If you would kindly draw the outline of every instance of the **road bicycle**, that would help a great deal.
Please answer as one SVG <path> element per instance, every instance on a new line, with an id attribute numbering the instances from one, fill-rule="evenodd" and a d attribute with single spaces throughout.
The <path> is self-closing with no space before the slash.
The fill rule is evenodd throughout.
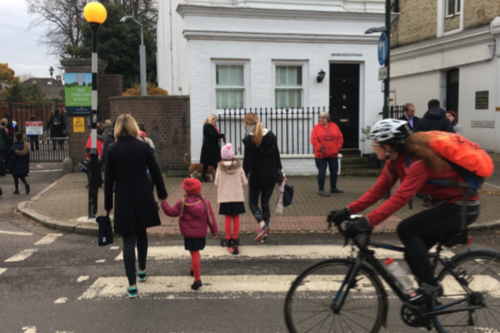
<path id="1" fill-rule="evenodd" d="M 388 286 L 403 303 L 400 313 L 403 322 L 412 327 L 424 327 L 430 331 L 433 327 L 439 332 L 474 332 L 489 333 L 500 332 L 500 252 L 487 250 L 469 250 L 449 258 L 442 258 L 441 253 L 445 244 L 449 245 L 458 234 L 444 235 L 438 244 L 435 252 L 430 253 L 433 269 L 443 286 L 443 294 L 437 296 L 426 306 L 413 306 L 406 301 L 408 297 L 395 278 L 385 268 L 369 247 L 380 248 L 397 252 L 404 252 L 405 248 L 371 241 L 371 232 L 359 236 L 354 240 L 351 255 L 345 259 L 329 259 L 313 265 L 301 273 L 292 284 L 285 301 L 285 316 L 287 328 L 294 333 L 317 332 L 378 332 L 382 326 L 386 327 L 389 304 L 389 295 L 386 290 Z M 348 242 L 341 224 L 335 224 L 339 231 Z"/>

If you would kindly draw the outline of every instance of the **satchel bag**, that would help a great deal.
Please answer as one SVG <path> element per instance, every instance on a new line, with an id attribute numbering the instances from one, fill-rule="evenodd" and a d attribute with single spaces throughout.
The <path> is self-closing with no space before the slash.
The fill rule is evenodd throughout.
<path id="1" fill-rule="evenodd" d="M 292 204 L 294 192 L 294 187 L 286 184 L 285 185 L 283 197 L 283 206 L 286 207 L 287 207 Z"/>
<path id="2" fill-rule="evenodd" d="M 97 217 L 96 222 L 97 222 L 99 226 L 98 237 L 98 245 L 101 246 L 105 246 L 113 243 L 114 239 L 113 232 L 111 224 L 109 213 L 105 216 L 101 216 Z"/>

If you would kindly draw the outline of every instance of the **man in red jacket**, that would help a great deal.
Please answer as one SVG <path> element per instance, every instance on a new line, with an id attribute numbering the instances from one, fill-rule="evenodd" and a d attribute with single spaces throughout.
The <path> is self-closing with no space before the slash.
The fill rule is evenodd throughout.
<path id="1" fill-rule="evenodd" d="M 326 174 L 327 165 L 330 171 L 330 193 L 344 193 L 337 188 L 337 177 L 339 165 L 338 158 L 338 154 L 343 144 L 343 136 L 337 125 L 331 121 L 329 113 L 324 112 L 320 114 L 319 123 L 314 127 L 311 136 L 311 144 L 313 145 L 316 164 L 318 171 L 318 177 L 319 195 L 327 197 L 330 196 L 324 189 Z"/>
<path id="2" fill-rule="evenodd" d="M 459 232 L 461 227 L 463 194 L 461 188 L 431 184 L 428 180 L 437 179 L 447 179 L 457 182 L 465 182 L 464 177 L 429 147 L 427 142 L 422 142 L 410 136 L 411 131 L 406 121 L 386 119 L 376 123 L 370 133 L 369 139 L 373 140 L 373 147 L 379 159 L 388 159 L 375 185 L 360 198 L 343 209 L 331 211 L 328 221 L 339 223 L 347 220 L 350 215 L 363 211 L 377 202 L 401 179 L 401 184 L 393 195 L 381 205 L 368 214 L 348 224 L 345 230 L 347 238 L 354 238 L 381 223 L 409 202 L 416 193 L 429 194 L 436 207 L 425 210 L 401 221 L 397 229 L 398 235 L 405 247 L 405 257 L 420 286 L 417 291 L 408 296 L 408 301 L 415 305 L 427 304 L 434 296 L 442 292 L 442 287 L 434 276 L 434 270 L 427 251 L 437 243 L 443 235 Z M 467 225 L 473 223 L 479 215 L 479 195 L 467 199 L 467 212 L 466 221 Z"/>

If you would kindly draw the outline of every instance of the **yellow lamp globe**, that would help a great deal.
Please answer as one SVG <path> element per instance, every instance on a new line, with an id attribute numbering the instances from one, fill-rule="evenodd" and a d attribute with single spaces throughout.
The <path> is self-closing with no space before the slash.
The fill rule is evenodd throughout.
<path id="1" fill-rule="evenodd" d="M 92 2 L 87 4 L 84 8 L 84 16 L 88 23 L 96 23 L 100 24 L 104 23 L 107 17 L 107 12 L 105 8 L 101 3 L 96 2 Z"/>

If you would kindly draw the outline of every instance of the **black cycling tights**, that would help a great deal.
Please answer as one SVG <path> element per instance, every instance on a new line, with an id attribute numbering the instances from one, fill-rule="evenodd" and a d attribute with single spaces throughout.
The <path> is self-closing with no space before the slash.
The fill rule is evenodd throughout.
<path id="1" fill-rule="evenodd" d="M 397 232 L 406 249 L 405 253 L 405 257 L 414 275 L 421 282 L 435 284 L 434 274 L 428 253 L 429 249 L 439 242 L 442 235 L 460 231 L 462 205 L 444 204 L 434 208 L 423 211 L 404 220 L 398 225 Z M 468 206 L 467 221 L 467 225 L 473 223 L 479 215 L 479 205 Z"/>
<path id="2" fill-rule="evenodd" d="M 137 247 L 139 266 L 139 270 L 144 271 L 146 268 L 146 260 L 148 248 L 148 240 L 146 231 L 145 230 L 132 235 L 123 236 L 123 256 L 125 267 L 126 274 L 130 285 L 136 285 L 136 256 L 135 251 L 136 243 L 137 241 Z"/>

